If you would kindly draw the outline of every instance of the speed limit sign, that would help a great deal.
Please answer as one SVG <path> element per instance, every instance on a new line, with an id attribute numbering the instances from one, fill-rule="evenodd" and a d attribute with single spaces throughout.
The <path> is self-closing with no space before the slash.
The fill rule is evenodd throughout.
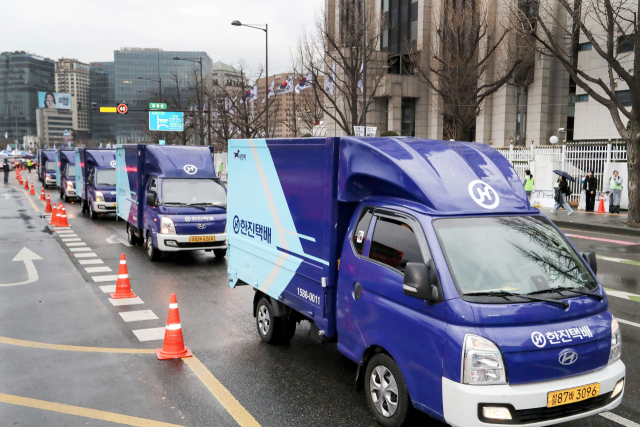
<path id="1" fill-rule="evenodd" d="M 125 114 L 128 112 L 128 108 L 127 104 L 122 103 L 117 106 L 117 112 L 121 114 Z"/>

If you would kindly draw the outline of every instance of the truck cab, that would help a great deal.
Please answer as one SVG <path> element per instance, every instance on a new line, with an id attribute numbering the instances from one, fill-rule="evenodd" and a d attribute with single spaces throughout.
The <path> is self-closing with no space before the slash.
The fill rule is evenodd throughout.
<path id="1" fill-rule="evenodd" d="M 96 219 L 98 215 L 102 215 L 116 212 L 116 170 L 115 149 L 99 148 L 75 148 L 76 185 L 77 193 L 82 205 L 82 211 L 89 214 L 91 219 Z"/>
<path id="2" fill-rule="evenodd" d="M 626 370 L 621 357 L 621 336 L 617 321 L 608 310 L 607 296 L 598 280 L 595 253 L 580 254 L 557 227 L 529 203 L 517 173 L 503 156 L 485 144 L 414 139 L 341 137 L 282 140 L 231 140 L 229 167 L 229 214 L 234 223 L 229 237 L 228 286 L 249 285 L 256 289 L 253 308 L 258 335 L 267 343 L 288 342 L 300 321 L 311 322 L 311 335 L 320 342 L 336 341 L 338 350 L 356 364 L 355 385 L 364 391 L 370 410 L 378 422 L 387 427 L 403 425 L 411 406 L 453 426 L 522 425 L 548 425 L 577 419 L 615 408 L 623 399 Z M 256 224 L 270 231 L 268 240 L 249 237 Z"/>
<path id="3" fill-rule="evenodd" d="M 38 172 L 38 176 L 45 188 L 57 185 L 56 162 L 56 150 L 49 149 L 38 150 L 38 160 L 37 164 Z"/>
<path id="4" fill-rule="evenodd" d="M 206 147 L 136 145 L 116 146 L 116 161 L 117 215 L 127 221 L 127 233 L 130 244 L 145 244 L 149 259 L 156 262 L 163 253 L 198 250 L 213 251 L 216 257 L 223 258 L 226 254 L 226 212 L 227 206 L 226 189 L 215 173 L 211 149 Z"/>
<path id="5" fill-rule="evenodd" d="M 65 149 L 58 149 L 56 152 L 56 184 L 59 188 L 60 198 L 67 202 L 71 199 L 75 200 L 77 196 L 75 183 L 76 179 L 75 154 L 73 150 Z"/>

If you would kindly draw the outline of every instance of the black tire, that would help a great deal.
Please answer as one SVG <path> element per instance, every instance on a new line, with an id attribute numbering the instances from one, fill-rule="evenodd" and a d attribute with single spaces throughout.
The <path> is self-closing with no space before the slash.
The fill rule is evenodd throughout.
<path id="1" fill-rule="evenodd" d="M 280 320 L 282 324 L 282 330 L 280 342 L 283 343 L 287 343 L 294 337 L 297 325 L 296 321 L 290 318 L 277 318 L 277 320 Z"/>
<path id="2" fill-rule="evenodd" d="M 92 203 L 89 203 L 88 206 L 88 212 L 91 219 L 93 220 L 97 219 L 97 213 L 93 210 Z"/>
<path id="3" fill-rule="evenodd" d="M 213 251 L 216 258 L 224 258 L 226 255 L 226 249 L 214 249 Z"/>
<path id="4" fill-rule="evenodd" d="M 70 199 L 63 190 L 63 199 L 67 204 L 70 200 Z"/>
<path id="5" fill-rule="evenodd" d="M 147 231 L 147 233 L 145 241 L 145 245 L 147 250 L 147 254 L 150 261 L 154 262 L 158 261 L 161 255 L 161 251 L 153 246 L 153 241 L 152 236 L 150 231 Z"/>
<path id="6" fill-rule="evenodd" d="M 139 240 L 133 229 L 133 228 L 128 222 L 126 228 L 127 229 L 128 243 L 133 246 L 137 245 Z"/>
<path id="7" fill-rule="evenodd" d="M 265 343 L 274 344 L 278 344 L 281 337 L 281 332 L 282 324 L 279 319 L 274 317 L 272 306 L 267 298 L 262 298 L 258 303 L 256 310 L 256 327 L 261 338 Z"/>
<path id="8" fill-rule="evenodd" d="M 63 199 L 64 197 L 64 193 L 62 189 L 61 191 L 60 189 L 59 194 L 60 199 Z"/>
<path id="9" fill-rule="evenodd" d="M 88 206 L 87 202 L 81 199 L 80 198 L 81 202 L 81 209 L 82 213 L 87 213 L 88 211 Z"/>
<path id="10" fill-rule="evenodd" d="M 378 423 L 386 427 L 399 427 L 403 425 L 406 420 L 410 410 L 412 408 L 409 395 L 404 378 L 399 368 L 393 359 L 385 353 L 380 353 L 373 356 L 367 365 L 365 377 L 365 393 L 369 407 Z"/>

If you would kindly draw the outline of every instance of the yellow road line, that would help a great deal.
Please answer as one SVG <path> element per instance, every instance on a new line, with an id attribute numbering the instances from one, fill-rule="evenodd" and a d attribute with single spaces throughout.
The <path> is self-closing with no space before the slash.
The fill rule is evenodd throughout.
<path id="1" fill-rule="evenodd" d="M 205 385 L 213 395 L 222 405 L 236 421 L 242 427 L 260 427 L 260 425 L 253 417 L 237 400 L 195 356 L 182 359 Z"/>
<path id="2" fill-rule="evenodd" d="M 26 190 L 22 189 L 22 191 L 25 195 L 27 199 L 35 211 L 36 212 L 40 212 L 40 211 L 33 201 L 29 196 L 29 194 Z"/>
<path id="3" fill-rule="evenodd" d="M 62 345 L 37 342 L 4 337 L 0 337 L 0 343 L 25 347 L 39 348 L 43 349 L 68 351 L 85 352 L 114 353 L 139 354 L 152 354 L 156 351 L 152 349 L 138 349 L 116 348 L 88 347 L 84 346 Z"/>
<path id="4" fill-rule="evenodd" d="M 87 408 L 46 401 L 5 394 L 0 393 L 0 402 L 66 414 L 73 415 L 132 426 L 143 427 L 184 427 L 179 425 L 130 416 Z"/>

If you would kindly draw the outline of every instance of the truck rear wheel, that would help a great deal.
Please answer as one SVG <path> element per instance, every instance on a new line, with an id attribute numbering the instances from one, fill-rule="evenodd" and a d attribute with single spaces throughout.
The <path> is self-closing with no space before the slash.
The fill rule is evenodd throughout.
<path id="1" fill-rule="evenodd" d="M 139 241 L 139 239 L 135 233 L 135 231 L 131 225 L 127 223 L 127 231 L 128 243 L 133 246 L 137 245 Z"/>
<path id="2" fill-rule="evenodd" d="M 399 427 L 403 425 L 406 419 L 411 406 L 409 399 L 409 395 L 404 378 L 399 368 L 393 359 L 385 353 L 379 353 L 372 357 L 367 366 L 365 380 L 365 391 L 369 407 L 377 421 L 382 425 L 386 427 Z"/>
<path id="3" fill-rule="evenodd" d="M 256 325 L 260 336 L 263 341 L 270 344 L 283 344 L 289 342 L 294 336 L 296 328 L 296 321 L 290 318 L 280 317 L 274 317 L 272 305 L 267 298 L 262 298 L 258 303 L 256 310 Z"/>

